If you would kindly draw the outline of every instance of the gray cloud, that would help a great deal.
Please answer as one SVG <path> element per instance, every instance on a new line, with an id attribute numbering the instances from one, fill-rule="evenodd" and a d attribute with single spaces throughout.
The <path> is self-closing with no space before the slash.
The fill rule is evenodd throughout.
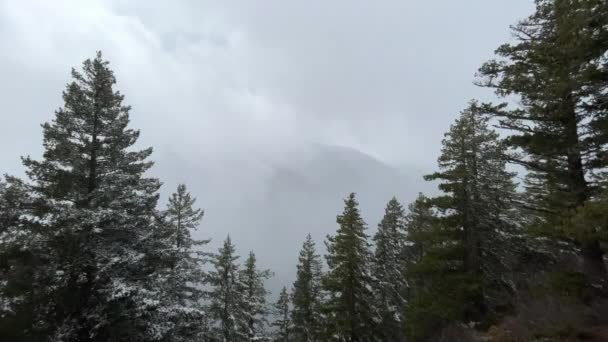
<path id="1" fill-rule="evenodd" d="M 210 144 L 219 140 L 238 142 L 264 140 L 266 144 L 302 139 L 350 145 L 392 162 L 432 165 L 443 132 L 457 112 L 469 98 L 483 94 L 470 84 L 474 71 L 499 43 L 508 37 L 508 25 L 529 12 L 532 1 L 478 0 L 463 2 L 445 1 L 322 1 L 288 2 L 276 1 L 192 1 L 188 2 L 112 1 L 39 1 L 3 2 L 0 12 L 1 63 L 3 96 L 9 105 L 3 116 L 2 140 L 27 145 L 28 149 L 5 151 L 2 156 L 14 158 L 17 152 L 31 152 L 31 142 L 39 138 L 38 123 L 49 118 L 52 110 L 60 104 L 59 92 L 68 78 L 68 70 L 101 48 L 116 68 L 120 87 L 134 106 L 133 123 L 143 129 L 146 143 L 185 141 Z"/>

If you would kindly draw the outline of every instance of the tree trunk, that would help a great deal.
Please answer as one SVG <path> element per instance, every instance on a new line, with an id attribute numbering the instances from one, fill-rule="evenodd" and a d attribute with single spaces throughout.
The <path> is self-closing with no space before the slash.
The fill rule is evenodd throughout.
<path id="1" fill-rule="evenodd" d="M 567 158 L 569 187 L 574 197 L 573 209 L 581 207 L 590 198 L 590 190 L 587 182 L 585 178 L 585 171 L 580 149 L 580 138 L 578 130 L 576 112 L 571 93 L 565 97 L 565 105 L 568 111 L 567 120 L 565 124 L 568 145 Z M 580 246 L 583 259 L 583 270 L 594 284 L 605 284 L 607 272 L 603 257 L 603 251 L 596 236 L 592 236 L 582 241 L 578 241 Z"/>
<path id="2" fill-rule="evenodd" d="M 592 284 L 602 286 L 602 288 L 606 286 L 606 281 L 607 273 L 605 264 L 603 259 L 604 251 L 600 247 L 599 240 L 595 239 L 582 245 L 581 249 L 583 260 L 583 269 L 585 273 L 589 278 Z"/>

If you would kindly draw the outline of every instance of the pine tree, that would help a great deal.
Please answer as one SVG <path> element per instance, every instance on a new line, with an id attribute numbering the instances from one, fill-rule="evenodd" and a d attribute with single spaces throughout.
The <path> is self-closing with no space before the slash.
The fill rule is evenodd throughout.
<path id="1" fill-rule="evenodd" d="M 419 281 L 415 286 L 413 299 L 409 305 L 410 334 L 422 339 L 443 324 L 452 321 L 474 322 L 491 318 L 495 306 L 504 304 L 510 297 L 508 285 L 496 271 L 505 271 L 508 249 L 504 241 L 515 228 L 512 219 L 512 201 L 515 197 L 513 175 L 505 170 L 504 146 L 498 139 L 498 134 L 488 128 L 486 119 L 479 115 L 477 104 L 472 102 L 446 134 L 439 162 L 440 171 L 425 177 L 428 180 L 440 180 L 439 188 L 446 194 L 431 199 L 427 202 L 436 210 L 437 215 L 423 231 L 411 232 L 423 255 L 411 268 L 408 274 Z"/>
<path id="2" fill-rule="evenodd" d="M 31 201 L 27 187 L 21 180 L 15 177 L 5 176 L 5 182 L 0 177 L 0 233 L 4 233 L 9 229 L 19 224 L 21 216 L 25 213 L 27 208 L 31 206 Z"/>
<path id="3" fill-rule="evenodd" d="M 31 221 L 33 204 L 36 199 L 32 197 L 28 186 L 18 178 L 6 176 L 4 181 L 0 180 L 0 339 L 10 341 L 41 341 L 45 339 L 51 329 L 45 322 L 46 306 L 40 305 L 46 301 L 50 291 L 46 286 L 51 280 L 52 268 L 47 257 L 48 253 L 47 246 L 42 241 L 41 225 Z"/>
<path id="4" fill-rule="evenodd" d="M 515 95 L 520 99 L 518 108 L 505 104 L 484 107 L 488 114 L 498 119 L 498 125 L 513 132 L 507 141 L 514 149 L 524 153 L 512 156 L 512 161 L 525 167 L 531 174 L 527 181 L 528 195 L 527 209 L 536 212 L 545 233 L 567 239 L 575 239 L 584 259 L 584 269 L 593 282 L 605 282 L 606 272 L 600 240 L 602 236 L 596 231 L 589 229 L 573 231 L 565 223 L 570 215 L 587 202 L 597 199 L 600 188 L 596 175 L 608 166 L 606 151 L 608 144 L 608 106 L 606 102 L 606 78 L 608 67 L 605 61 L 605 52 L 608 47 L 608 4 L 603 0 L 536 0 L 536 12 L 512 27 L 516 42 L 498 47 L 496 53 L 500 59 L 487 62 L 480 69 L 480 85 L 496 89 L 498 95 L 505 98 Z"/>
<path id="5" fill-rule="evenodd" d="M 158 314 L 155 325 L 158 330 L 162 330 L 162 336 L 168 336 L 165 340 L 176 341 L 190 341 L 203 334 L 201 322 L 206 320 L 206 314 L 202 306 L 204 295 L 202 288 L 205 284 L 206 274 L 202 271 L 208 255 L 199 248 L 207 244 L 210 240 L 194 240 L 191 235 L 191 231 L 197 229 L 204 212 L 193 207 L 196 200 L 192 198 L 185 185 L 180 184 L 176 192 L 171 195 L 162 221 L 157 232 L 156 241 L 161 266 L 152 279 L 159 292 L 160 301 Z"/>
<path id="6" fill-rule="evenodd" d="M 322 313 L 321 307 L 322 303 L 322 286 L 321 282 L 322 278 L 322 263 L 320 255 L 316 254 L 315 245 L 310 234 L 308 234 L 299 255 L 299 262 L 297 266 L 297 272 L 296 279 L 293 285 L 292 296 L 293 309 L 291 314 L 293 325 L 293 331 L 292 335 L 298 341 L 308 342 L 319 341 L 321 337 Z"/>
<path id="7" fill-rule="evenodd" d="M 290 340 L 291 325 L 289 300 L 289 296 L 286 287 L 283 287 L 280 294 L 278 299 L 274 306 L 278 319 L 274 321 L 272 325 L 276 330 L 275 334 L 276 336 L 274 340 L 277 342 L 289 342 Z"/>
<path id="8" fill-rule="evenodd" d="M 244 330 L 248 323 L 247 316 L 243 309 L 244 307 L 244 287 L 239 278 L 239 267 L 236 262 L 239 257 L 235 255 L 235 247 L 228 236 L 218 254 L 213 260 L 214 270 L 209 275 L 211 289 L 209 293 L 210 303 L 210 312 L 211 316 L 218 325 L 214 327 L 214 334 L 216 339 L 222 341 L 247 341 L 248 336 L 246 330 Z"/>
<path id="9" fill-rule="evenodd" d="M 240 272 L 240 281 L 243 287 L 243 310 L 246 317 L 246 326 L 242 328 L 247 332 L 248 341 L 255 341 L 263 338 L 265 326 L 267 322 L 266 317 L 268 310 L 266 300 L 268 293 L 264 286 L 264 281 L 271 277 L 271 272 L 268 270 L 259 270 L 257 267 L 257 261 L 254 253 L 250 252 L 242 270 Z"/>
<path id="10" fill-rule="evenodd" d="M 196 230 L 205 212 L 200 209 L 194 209 L 193 205 L 197 199 L 191 197 L 184 184 L 179 184 L 176 192 L 171 195 L 166 211 L 166 220 L 170 227 L 169 234 L 174 241 L 174 245 L 178 250 L 183 249 L 187 250 L 200 243 L 196 241 L 192 240 L 190 230 Z"/>
<path id="11" fill-rule="evenodd" d="M 451 280 L 447 279 L 443 282 L 432 276 L 436 274 L 430 266 L 431 262 L 435 259 L 433 254 L 438 241 L 443 242 L 443 236 L 438 224 L 439 220 L 436 216 L 429 198 L 420 193 L 416 200 L 408 206 L 409 212 L 406 217 L 407 233 L 404 254 L 406 273 L 406 278 L 408 283 L 407 302 L 405 313 L 405 329 L 409 340 L 422 340 L 432 335 L 434 329 L 438 329 L 440 325 L 435 315 L 435 311 L 441 310 L 444 298 L 450 298 L 450 294 L 437 297 L 433 295 L 440 285 Z M 445 316 L 444 320 L 455 319 L 457 315 L 452 312 L 454 306 L 447 306 L 441 311 Z M 447 278 L 441 273 L 440 278 Z M 450 285 L 446 285 L 451 292 Z"/>
<path id="12" fill-rule="evenodd" d="M 199 333 L 199 340 L 202 342 L 213 342 L 217 341 L 214 337 L 214 336 L 211 325 L 212 325 L 211 315 L 208 313 L 208 314 L 203 316 L 200 322 Z"/>
<path id="13" fill-rule="evenodd" d="M 328 338 L 351 342 L 375 340 L 374 312 L 371 275 L 369 270 L 371 255 L 368 237 L 365 233 L 366 225 L 361 217 L 355 196 L 352 192 L 345 201 L 345 207 L 343 213 L 337 217 L 338 229 L 335 236 L 328 236 L 326 241 L 327 251 L 326 259 L 329 269 L 323 280 L 325 290 L 330 294 L 326 304 L 329 315 L 327 318 Z"/>
<path id="14" fill-rule="evenodd" d="M 419 193 L 415 201 L 408 206 L 408 213 L 405 218 L 406 234 L 406 240 L 404 248 L 404 256 L 406 267 L 406 271 L 410 267 L 420 262 L 426 250 L 426 238 L 425 234 L 432 230 L 432 226 L 436 223 L 436 218 L 428 197 L 421 193 Z"/>
<path id="15" fill-rule="evenodd" d="M 42 161 L 35 161 L 28 157 L 24 159 L 24 163 L 37 191 L 56 201 L 67 202 L 78 208 L 115 208 L 120 199 L 136 202 L 138 207 L 154 207 L 158 196 L 155 191 L 159 188 L 158 180 L 142 176 L 154 164 L 146 160 L 152 152 L 151 148 L 138 151 L 127 150 L 136 143 L 140 132 L 128 128 L 130 107 L 123 104 L 124 96 L 113 89 L 116 80 L 108 62 L 103 60 L 101 52 L 97 52 L 96 59 L 84 61 L 82 73 L 72 69 L 73 80 L 63 93 L 64 107 L 57 110 L 53 122 L 44 124 L 43 129 L 45 150 Z M 141 197 L 127 198 L 130 189 L 143 191 Z"/>
<path id="16" fill-rule="evenodd" d="M 375 243 L 375 253 L 372 264 L 372 274 L 374 278 L 374 293 L 376 300 L 376 307 L 381 320 L 378 329 L 384 341 L 400 341 L 404 340 L 403 323 L 403 315 L 405 310 L 407 290 L 405 249 L 406 236 L 405 229 L 405 216 L 404 209 L 394 196 L 387 204 L 384 216 L 373 239 Z"/>
<path id="17" fill-rule="evenodd" d="M 57 111 L 53 122 L 43 124 L 45 150 L 41 161 L 35 161 L 28 157 L 24 161 L 31 184 L 32 196 L 36 198 L 29 225 L 42 225 L 39 229 L 40 238 L 44 243 L 46 264 L 33 270 L 37 278 L 51 280 L 33 292 L 51 291 L 38 304 L 36 311 L 42 314 L 51 339 L 88 341 L 149 338 L 154 335 L 154 328 L 148 324 L 146 316 L 155 307 L 149 303 L 153 294 L 147 286 L 147 276 L 153 272 L 155 265 L 148 261 L 148 239 L 151 234 L 160 184 L 157 179 L 143 176 L 153 163 L 147 161 L 152 149 L 137 151 L 131 150 L 140 133 L 128 128 L 130 107 L 123 104 L 123 95 L 113 89 L 117 80 L 99 52 L 95 59 L 84 61 L 82 73 L 72 70 L 73 79 L 63 94 L 64 106 Z"/>

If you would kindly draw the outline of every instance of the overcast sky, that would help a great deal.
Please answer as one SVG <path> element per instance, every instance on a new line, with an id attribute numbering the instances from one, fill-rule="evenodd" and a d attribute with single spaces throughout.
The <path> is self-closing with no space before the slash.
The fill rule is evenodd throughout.
<path id="1" fill-rule="evenodd" d="M 341 209 L 341 200 L 350 190 L 358 193 L 364 218 L 373 230 L 382 215 L 384 203 L 394 194 L 405 204 L 414 199 L 418 191 L 433 192 L 434 184 L 426 184 L 420 176 L 435 169 L 443 134 L 470 98 L 492 98 L 491 92 L 473 86 L 475 70 L 493 54 L 496 47 L 510 38 L 509 25 L 532 12 L 533 0 L 402 0 L 388 1 L 326 0 L 162 1 L 140 0 L 99 0 L 56 1 L 0 0 L 0 173 L 23 174 L 19 156 L 30 155 L 38 159 L 42 150 L 41 122 L 52 120 L 54 110 L 62 105 L 61 93 L 70 79 L 70 69 L 101 50 L 114 68 L 120 91 L 126 95 L 126 103 L 132 105 L 132 127 L 141 129 L 140 146 L 154 146 L 157 166 L 151 171 L 164 182 L 163 199 L 180 182 L 186 182 L 206 212 L 198 238 L 212 238 L 216 247 L 231 233 L 242 254 L 255 249 L 261 264 L 277 273 L 270 286 L 274 293 L 293 279 L 298 250 L 306 233 L 311 233 L 321 249 L 324 237 L 336 230 L 335 216 Z M 328 148 L 324 145 L 339 145 L 351 148 Z M 323 148 L 306 149 L 313 143 Z"/>
<path id="2" fill-rule="evenodd" d="M 3 172 L 19 173 L 19 156 L 41 152 L 41 123 L 52 118 L 53 111 L 61 105 L 61 92 L 69 79 L 69 70 L 101 49 L 116 72 L 119 88 L 133 107 L 132 116 L 133 126 L 142 129 L 142 145 L 154 145 L 157 150 L 176 150 L 196 154 L 238 154 L 253 149 L 278 153 L 287 146 L 310 141 L 354 147 L 390 164 L 433 166 L 437 156 L 442 135 L 458 112 L 471 97 L 488 97 L 488 92 L 471 85 L 475 71 L 483 61 L 491 57 L 495 48 L 510 37 L 508 26 L 532 11 L 532 0 L 495 0 L 295 1 L 273 0 L 247 1 L 22 1 L 0 0 L 0 164 Z"/>

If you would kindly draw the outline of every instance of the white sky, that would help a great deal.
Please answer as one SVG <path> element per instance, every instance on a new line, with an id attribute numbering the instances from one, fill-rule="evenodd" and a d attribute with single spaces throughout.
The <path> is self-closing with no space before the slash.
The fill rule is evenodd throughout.
<path id="1" fill-rule="evenodd" d="M 116 71 L 119 87 L 132 107 L 133 127 L 142 129 L 142 145 L 154 145 L 157 150 L 180 150 L 185 154 L 238 154 L 254 149 L 279 153 L 285 146 L 310 141 L 354 147 L 386 162 L 401 165 L 434 166 L 442 135 L 458 112 L 471 97 L 488 97 L 488 91 L 474 87 L 472 83 L 476 69 L 491 56 L 495 48 L 510 37 L 508 26 L 532 11 L 532 0 L 504 0 L 286 1 L 276 0 L 254 1 L 67 1 L 0 0 L 0 164 L 3 172 L 19 173 L 19 155 L 38 154 L 41 149 L 41 123 L 51 119 L 54 110 L 61 105 L 61 92 L 69 79 L 69 70 L 101 49 Z"/>

